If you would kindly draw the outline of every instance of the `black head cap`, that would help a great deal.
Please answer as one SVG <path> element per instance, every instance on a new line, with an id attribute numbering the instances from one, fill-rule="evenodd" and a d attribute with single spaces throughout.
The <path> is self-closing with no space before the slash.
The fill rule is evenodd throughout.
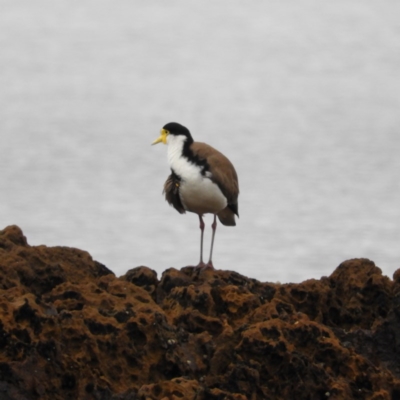
<path id="1" fill-rule="evenodd" d="M 171 122 L 166 124 L 163 128 L 169 132 L 169 134 L 179 136 L 177 135 L 181 135 L 185 136 L 192 142 L 193 140 L 189 130 L 187 128 L 180 124 L 175 122 Z"/>

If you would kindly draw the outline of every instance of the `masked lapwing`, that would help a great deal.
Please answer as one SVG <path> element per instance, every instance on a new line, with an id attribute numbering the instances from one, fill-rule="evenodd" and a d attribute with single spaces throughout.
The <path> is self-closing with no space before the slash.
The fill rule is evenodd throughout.
<path id="1" fill-rule="evenodd" d="M 235 213 L 238 217 L 238 200 L 239 190 L 237 174 L 233 165 L 223 154 L 207 144 L 194 141 L 189 130 L 185 127 L 175 122 L 167 123 L 162 129 L 160 136 L 152 143 L 153 145 L 161 142 L 168 145 L 168 157 L 171 173 L 165 183 L 163 192 L 168 203 L 174 207 L 179 213 L 192 212 L 197 214 L 199 218 L 201 234 L 200 245 L 200 261 L 197 267 L 213 267 L 212 258 L 214 241 L 217 224 L 216 216 L 224 226 L 236 226 Z M 203 261 L 203 243 L 204 225 L 203 216 L 206 212 L 214 215 L 212 226 L 212 236 L 209 261 L 206 265 Z"/>

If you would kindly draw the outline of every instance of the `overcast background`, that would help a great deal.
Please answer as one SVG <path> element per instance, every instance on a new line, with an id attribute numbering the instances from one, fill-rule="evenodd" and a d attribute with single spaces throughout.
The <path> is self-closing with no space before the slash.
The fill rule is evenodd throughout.
<path id="1" fill-rule="evenodd" d="M 70 246 L 85 250 L 120 276 L 131 268 L 144 264 L 161 274 L 166 268 L 197 264 L 199 248 L 198 218 L 193 214 L 180 215 L 164 201 L 160 191 L 169 172 L 165 145 L 150 146 L 164 124 L 173 120 L 188 126 L 196 140 L 207 142 L 227 155 L 238 170 L 241 193 L 239 200 L 240 220 L 235 228 L 218 226 L 213 260 L 216 268 L 229 269 L 263 281 L 295 282 L 330 274 L 343 260 L 356 257 L 369 257 L 390 277 L 400 265 L 400 2 L 396 0 L 339 0 L 332 2 L 317 0 L 250 1 L 132 0 L 0 0 L 0 229 L 11 224 L 19 224 L 31 245 Z M 212 219 L 208 215 L 204 250 L 208 256 Z"/>

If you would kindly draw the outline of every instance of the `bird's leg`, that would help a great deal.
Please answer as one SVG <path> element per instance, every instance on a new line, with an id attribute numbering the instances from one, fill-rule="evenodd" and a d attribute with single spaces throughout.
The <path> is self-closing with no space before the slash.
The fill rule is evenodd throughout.
<path id="1" fill-rule="evenodd" d="M 210 252 L 210 256 L 209 260 L 207 264 L 208 267 L 215 268 L 213 267 L 212 258 L 213 248 L 215 235 L 217 224 L 216 218 L 216 214 L 214 214 L 214 219 L 212 225 L 212 238 Z"/>
<path id="2" fill-rule="evenodd" d="M 200 261 L 197 267 L 202 268 L 200 267 L 205 267 L 206 265 L 203 261 L 203 241 L 204 231 L 205 225 L 203 220 L 202 215 L 199 214 L 199 218 L 201 234 L 200 247 Z"/>

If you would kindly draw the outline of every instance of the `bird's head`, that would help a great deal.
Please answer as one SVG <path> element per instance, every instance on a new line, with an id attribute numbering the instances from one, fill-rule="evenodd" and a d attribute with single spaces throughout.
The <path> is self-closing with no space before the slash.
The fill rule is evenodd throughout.
<path id="1" fill-rule="evenodd" d="M 161 129 L 160 136 L 151 144 L 153 145 L 157 144 L 161 142 L 168 145 L 168 141 L 173 137 L 184 136 L 186 139 L 186 141 L 193 142 L 193 140 L 189 130 L 185 127 L 178 123 L 172 122 L 167 124 Z"/>

